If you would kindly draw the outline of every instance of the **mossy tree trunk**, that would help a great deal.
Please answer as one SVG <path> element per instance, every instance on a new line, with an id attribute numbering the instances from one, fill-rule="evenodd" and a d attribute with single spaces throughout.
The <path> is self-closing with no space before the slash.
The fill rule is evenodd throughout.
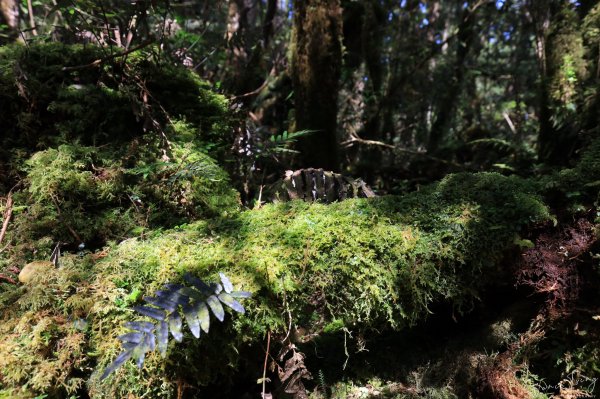
<path id="1" fill-rule="evenodd" d="M 338 141 L 336 136 L 338 87 L 341 69 L 342 8 L 339 0 L 308 0 L 294 2 L 294 28 L 292 40 L 292 57 L 291 74 L 293 83 L 296 115 L 296 130 L 312 129 L 318 131 L 299 140 L 298 147 L 301 153 L 300 167 L 319 167 L 329 170 L 339 170 L 339 158 Z"/>
<path id="2" fill-rule="evenodd" d="M 536 31 L 536 43 L 540 77 L 538 118 L 539 118 L 538 156 L 541 161 L 551 164 L 564 165 L 580 144 L 577 136 L 582 90 L 581 82 L 585 79 L 587 66 L 584 57 L 584 48 L 580 26 L 581 22 L 580 17 L 570 2 L 563 0 L 549 2 L 536 0 L 531 2 L 530 9 Z"/>

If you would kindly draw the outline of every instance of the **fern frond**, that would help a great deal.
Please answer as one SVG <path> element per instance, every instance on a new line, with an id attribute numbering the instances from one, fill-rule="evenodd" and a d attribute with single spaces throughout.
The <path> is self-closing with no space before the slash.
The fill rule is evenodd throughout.
<path id="1" fill-rule="evenodd" d="M 194 276 L 187 274 L 183 277 L 190 286 L 175 284 L 167 284 L 152 296 L 143 298 L 148 305 L 132 307 L 137 313 L 155 320 L 155 322 L 143 321 L 132 321 L 124 323 L 125 327 L 132 331 L 118 337 L 124 350 L 105 370 L 100 379 L 104 379 L 121 366 L 128 360 L 133 358 L 140 369 L 143 364 L 147 353 L 153 351 L 157 348 L 164 358 L 168 344 L 169 331 L 176 342 L 181 342 L 183 338 L 181 313 L 194 337 L 199 338 L 202 330 L 208 334 L 210 326 L 210 310 L 217 319 L 222 322 L 225 316 L 224 305 L 239 313 L 244 314 L 246 309 L 234 298 L 249 298 L 251 293 L 244 291 L 233 291 L 233 286 L 231 282 L 223 273 L 219 273 L 221 283 L 208 284 Z"/>

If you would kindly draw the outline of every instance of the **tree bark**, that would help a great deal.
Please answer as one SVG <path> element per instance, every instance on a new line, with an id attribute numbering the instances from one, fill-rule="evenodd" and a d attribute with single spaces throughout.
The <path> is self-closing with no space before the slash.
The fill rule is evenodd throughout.
<path id="1" fill-rule="evenodd" d="M 18 37 L 19 21 L 19 8 L 17 0 L 0 0 L 0 12 L 4 20 L 8 26 L 11 32 L 10 38 L 14 39 Z"/>
<path id="2" fill-rule="evenodd" d="M 443 92 L 437 108 L 437 115 L 431 129 L 428 146 L 428 151 L 433 154 L 437 151 L 451 124 L 463 82 L 466 66 L 466 61 L 470 51 L 475 36 L 476 38 L 474 24 L 475 20 L 474 13 L 469 6 L 461 10 L 461 16 L 456 39 L 457 43 L 455 59 L 447 86 Z"/>
<path id="3" fill-rule="evenodd" d="M 294 89 L 296 131 L 308 129 L 318 131 L 300 139 L 297 146 L 301 153 L 299 167 L 312 167 L 335 171 L 339 170 L 339 147 L 336 133 L 337 123 L 337 102 L 342 54 L 341 40 L 342 32 L 342 12 L 340 0 L 308 0 L 294 2 L 294 28 L 292 42 L 292 56 L 291 73 Z"/>

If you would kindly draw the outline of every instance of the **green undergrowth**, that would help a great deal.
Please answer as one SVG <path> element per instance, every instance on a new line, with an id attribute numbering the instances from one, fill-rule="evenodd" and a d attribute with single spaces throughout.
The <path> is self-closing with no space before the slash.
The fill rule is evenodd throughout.
<path id="1" fill-rule="evenodd" d="M 9 172 L 0 175 L 0 190 L 7 191 L 18 178 L 14 175 L 33 152 L 66 144 L 89 146 L 118 145 L 124 147 L 130 146 L 132 141 L 147 132 L 161 133 L 166 140 L 171 139 L 164 127 L 174 120 L 185 121 L 194 140 L 213 156 L 220 157 L 226 144 L 230 120 L 227 99 L 210 91 L 208 84 L 186 69 L 160 61 L 157 49 L 152 47 L 121 57 L 114 58 L 95 66 L 89 66 L 93 61 L 107 57 L 108 50 L 92 46 L 49 44 L 13 45 L 0 48 L 0 122 L 3 126 L 0 141 L 0 167 Z"/>
<path id="2" fill-rule="evenodd" d="M 600 204 L 600 138 L 595 138 L 590 144 L 582 153 L 580 161 L 572 168 L 564 169 L 540 178 L 540 190 L 547 197 L 558 205 L 566 207 L 571 212 L 579 212 L 585 209 L 586 205 L 593 203 Z"/>
<path id="3" fill-rule="evenodd" d="M 349 200 L 329 205 L 294 202 L 267 205 L 260 209 L 197 221 L 168 230 L 151 230 L 143 237 L 130 238 L 89 255 L 66 255 L 66 266 L 27 286 L 2 293 L 3 319 L 0 329 L 0 357 L 3 361 L 1 385 L 6 392 L 40 393 L 49 392 L 57 397 L 76 390 L 81 378 L 87 380 L 84 388 L 93 398 L 134 397 L 174 397 L 178 381 L 200 386 L 218 381 L 223 386 L 247 360 L 241 355 L 260 343 L 268 330 L 284 334 L 291 322 L 311 335 L 345 330 L 369 331 L 404 328 L 426 318 L 433 304 L 442 302 L 452 305 L 456 312 L 468 312 L 484 287 L 498 282 L 506 267 L 504 260 L 514 246 L 522 227 L 551 219 L 547 209 L 526 180 L 493 174 L 452 174 L 440 182 L 407 196 Z M 167 282 L 179 282 L 186 271 L 210 281 L 221 271 L 228 275 L 236 288 L 254 292 L 253 299 L 246 302 L 247 314 L 230 320 L 199 341 L 189 340 L 178 346 L 170 346 L 166 360 L 151 354 L 140 372 L 129 363 L 104 382 L 98 380 L 99 373 L 120 351 L 116 336 L 124 332 L 121 325 L 133 315 L 128 307 Z M 41 346 L 35 336 L 47 337 Z"/>
<path id="4" fill-rule="evenodd" d="M 188 70 L 157 61 L 154 49 L 139 51 L 93 67 L 88 64 L 105 56 L 104 50 L 93 46 L 69 46 L 53 43 L 24 46 L 15 45 L 0 48 L 0 122 L 3 127 L 0 143 L 0 191 L 4 195 L 12 188 L 14 221 L 7 235 L 12 259 L 39 259 L 48 255 L 57 241 L 74 248 L 82 244 L 91 250 L 134 236 L 142 236 L 152 229 L 172 227 L 191 220 L 237 212 L 239 207 L 238 195 L 231 187 L 229 177 L 216 160 L 221 155 L 229 128 L 230 118 L 226 99 L 208 89 L 208 85 Z"/>
<path id="5" fill-rule="evenodd" d="M 215 161 L 196 147 L 193 141 L 185 141 L 184 136 L 173 130 L 173 139 L 170 143 L 170 158 L 159 159 L 152 154 L 160 153 L 152 136 L 144 136 L 137 150 L 128 154 L 129 148 L 75 146 L 65 145 L 34 153 L 26 162 L 22 170 L 25 176 L 23 183 L 24 189 L 14 193 L 14 211 L 17 216 L 8 236 L 14 244 L 13 252 L 22 253 L 42 252 L 49 253 L 55 242 L 72 243 L 83 243 L 88 247 L 97 248 L 110 241 L 120 241 L 128 237 L 143 235 L 152 228 L 173 226 L 188 220 L 237 212 L 239 207 L 237 193 L 230 187 L 228 175 L 217 165 Z"/>

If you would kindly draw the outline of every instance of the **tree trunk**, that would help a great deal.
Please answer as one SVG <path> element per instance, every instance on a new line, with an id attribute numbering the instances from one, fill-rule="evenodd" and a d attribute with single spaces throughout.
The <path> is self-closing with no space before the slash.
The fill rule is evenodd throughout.
<path id="1" fill-rule="evenodd" d="M 583 46 L 581 32 L 579 27 L 581 20 L 571 4 L 564 0 L 549 2 L 538 0 L 532 0 L 529 6 L 536 30 L 537 50 L 540 77 L 539 96 L 539 114 L 538 157 L 541 162 L 557 165 L 564 165 L 580 144 L 581 140 L 577 134 L 581 117 L 580 113 L 581 83 L 586 74 L 586 62 L 583 57 Z"/>
<path id="2" fill-rule="evenodd" d="M 11 32 L 10 39 L 13 40 L 18 37 L 19 19 L 19 8 L 17 0 L 0 0 L 0 12 L 4 20 L 8 26 Z"/>
<path id="3" fill-rule="evenodd" d="M 460 93 L 466 67 L 466 61 L 474 39 L 476 37 L 474 24 L 475 20 L 474 11 L 470 11 L 471 4 L 460 12 L 461 16 L 456 39 L 457 44 L 454 64 L 446 87 L 443 91 L 437 108 L 437 115 L 431 129 L 428 146 L 428 151 L 434 153 L 438 150 L 440 145 L 452 123 L 454 113 Z"/>
<path id="4" fill-rule="evenodd" d="M 308 0 L 294 2 L 294 28 L 292 42 L 292 57 L 291 74 L 293 83 L 296 117 L 296 131 L 309 129 L 318 131 L 300 139 L 297 146 L 301 153 L 299 167 L 312 167 L 335 171 L 339 170 L 339 155 L 336 131 L 337 123 L 337 106 L 338 88 L 341 69 L 341 60 L 342 12 L 340 0 Z"/>

